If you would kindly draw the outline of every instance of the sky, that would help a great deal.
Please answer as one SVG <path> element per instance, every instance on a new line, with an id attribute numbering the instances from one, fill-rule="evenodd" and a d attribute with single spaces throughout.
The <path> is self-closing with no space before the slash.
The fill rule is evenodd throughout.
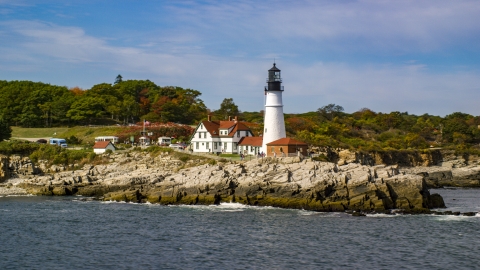
<path id="1" fill-rule="evenodd" d="M 444 116 L 458 111 L 480 116 L 480 1 L 474 0 L 390 0 L 286 1 L 278 0 L 196 1 L 60 0 L 0 0 L 0 80 L 26 80 L 87 89 L 99 83 L 113 83 L 119 74 L 126 80 L 149 80 L 160 86 L 176 86 L 198 90 L 202 93 L 201 98 L 209 109 L 216 110 L 224 98 L 232 98 L 241 111 L 259 111 L 263 109 L 267 72 L 275 62 L 281 71 L 284 89 L 283 96 L 285 113 L 306 113 L 332 103 L 342 106 L 349 114 L 364 108 L 386 113 L 397 111 L 420 115 L 425 113 Z"/>

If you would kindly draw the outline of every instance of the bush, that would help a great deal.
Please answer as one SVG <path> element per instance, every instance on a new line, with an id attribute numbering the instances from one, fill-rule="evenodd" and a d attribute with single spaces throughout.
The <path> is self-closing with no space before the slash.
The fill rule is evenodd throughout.
<path id="1" fill-rule="evenodd" d="M 27 141 L 11 140 L 13 141 L 6 141 L 0 142 L 0 154 L 8 155 L 17 154 L 25 155 L 29 155 L 41 147 L 41 145 L 40 144 Z"/>
<path id="2" fill-rule="evenodd" d="M 66 140 L 68 144 L 77 145 L 81 144 L 81 140 L 76 137 L 77 136 L 71 135 L 70 137 L 66 139 Z"/>
<path id="3" fill-rule="evenodd" d="M 190 161 L 190 156 L 185 154 L 183 155 L 181 155 L 178 159 L 183 162 L 186 163 L 189 159 Z"/>
<path id="4" fill-rule="evenodd" d="M 317 161 L 325 162 L 329 162 L 329 161 L 328 157 L 323 154 L 320 155 L 315 157 L 312 157 L 312 160 Z"/>

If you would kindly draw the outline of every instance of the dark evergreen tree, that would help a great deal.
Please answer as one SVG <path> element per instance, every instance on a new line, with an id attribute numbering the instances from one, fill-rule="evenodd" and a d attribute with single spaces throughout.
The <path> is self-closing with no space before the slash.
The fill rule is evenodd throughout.
<path id="1" fill-rule="evenodd" d="M 11 128 L 7 122 L 1 118 L 0 119 L 0 141 L 6 140 L 10 139 L 12 131 Z"/>
<path id="2" fill-rule="evenodd" d="M 119 74 L 116 78 L 114 84 L 117 84 L 122 82 L 122 78 L 124 78 Z"/>

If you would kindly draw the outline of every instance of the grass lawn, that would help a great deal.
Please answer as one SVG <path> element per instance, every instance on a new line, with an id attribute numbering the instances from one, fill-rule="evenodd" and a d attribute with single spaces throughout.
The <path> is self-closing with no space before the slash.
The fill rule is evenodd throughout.
<path id="1" fill-rule="evenodd" d="M 65 127 L 49 128 L 30 128 L 12 127 L 12 137 L 17 138 L 40 138 L 57 137 L 61 134 L 67 131 L 68 131 L 69 128 Z"/>

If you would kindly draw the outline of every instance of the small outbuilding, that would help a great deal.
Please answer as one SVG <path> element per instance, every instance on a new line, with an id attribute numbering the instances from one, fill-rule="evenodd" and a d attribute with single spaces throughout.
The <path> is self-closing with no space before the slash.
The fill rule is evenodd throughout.
<path id="1" fill-rule="evenodd" d="M 238 142 L 239 148 L 239 154 L 250 155 L 257 155 L 263 151 L 262 146 L 263 138 L 261 137 L 244 137 Z"/>
<path id="2" fill-rule="evenodd" d="M 290 156 L 296 156 L 300 155 L 307 156 L 308 154 L 307 150 L 309 146 L 305 143 L 294 139 L 288 138 L 283 138 L 266 144 L 267 148 L 265 151 L 268 156 L 285 157 Z"/>
<path id="3" fill-rule="evenodd" d="M 100 141 L 96 142 L 93 148 L 93 149 L 96 154 L 100 154 L 106 152 L 106 150 L 110 150 L 114 152 L 115 151 L 115 147 L 112 143 L 111 141 Z"/>

